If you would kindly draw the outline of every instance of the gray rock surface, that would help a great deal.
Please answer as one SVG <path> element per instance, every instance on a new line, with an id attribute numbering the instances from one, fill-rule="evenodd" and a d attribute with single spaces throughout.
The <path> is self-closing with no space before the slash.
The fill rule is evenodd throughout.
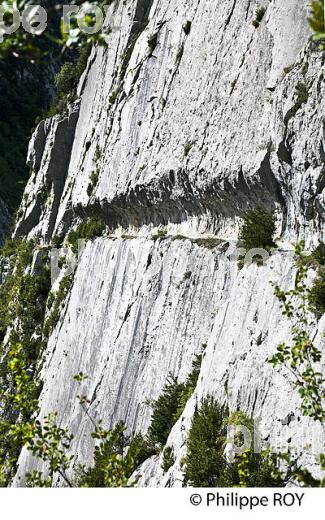
<path id="1" fill-rule="evenodd" d="M 45 240 L 51 238 L 66 181 L 75 129 L 78 117 L 78 106 L 71 106 L 67 115 L 61 116 L 56 116 L 52 119 L 48 119 L 39 123 L 31 139 L 28 152 L 27 163 L 30 168 L 31 175 L 26 187 L 21 208 L 22 217 L 16 223 L 15 236 L 26 236 L 30 234 Z"/>
<path id="2" fill-rule="evenodd" d="M 42 373 L 41 417 L 56 409 L 62 422 L 75 433 L 73 449 L 80 461 L 91 462 L 90 424 L 75 399 L 80 389 L 72 377 L 82 370 L 90 376 L 81 392 L 90 396 L 92 416 L 104 419 L 105 427 L 125 419 L 130 431 L 147 431 L 151 409 L 146 400 L 158 397 L 170 371 L 183 381 L 191 370 L 192 357 L 207 344 L 197 389 L 171 433 L 168 444 L 174 447 L 177 462 L 165 476 L 156 457 L 143 465 L 139 486 L 181 485 L 185 438 L 196 405 L 204 395 L 211 394 L 234 409 L 242 408 L 259 420 L 263 439 L 271 439 L 274 444 L 280 432 L 284 441 L 305 446 L 305 430 L 321 441 L 320 432 L 299 413 L 299 399 L 287 380 L 266 362 L 278 343 L 288 337 L 289 327 L 279 309 L 270 281 L 289 287 L 295 276 L 291 253 L 279 252 L 263 267 L 249 266 L 238 272 L 236 261 L 228 261 L 222 248 L 200 247 L 193 238 L 216 236 L 224 242 L 236 239 L 243 212 L 259 203 L 277 212 L 278 236 L 284 246 L 300 237 L 311 247 L 324 237 L 324 55 L 310 44 L 306 5 L 300 1 L 202 0 L 173 2 L 168 0 L 136 0 L 111 4 L 109 13 L 119 30 L 112 33 L 109 47 L 95 50 L 79 87 L 80 105 L 66 118 L 57 117 L 40 124 L 31 141 L 29 160 L 34 172 L 26 190 L 27 206 L 15 233 L 41 237 L 46 243 L 53 234 L 66 234 L 76 222 L 89 216 L 101 216 L 107 223 L 111 235 L 88 244 L 82 254 L 72 288 L 59 323 L 49 341 Z M 25 471 L 39 466 L 26 451 L 22 453 L 15 485 L 20 485 Z M 150 240 L 156 227 L 190 239 Z M 254 28 L 255 12 L 261 4 L 268 8 L 258 28 Z M 314 446 L 305 455 L 307 464 L 314 464 Z M 157 33 L 157 47 L 150 49 L 147 38 Z M 49 180 L 53 183 L 46 201 L 41 197 Z M 89 186 L 94 171 L 99 178 L 91 193 Z M 182 28 L 187 21 L 192 21 L 189 35 Z M 292 412 L 297 420 L 283 424 Z M 319 323 L 319 342 L 324 326 Z"/>

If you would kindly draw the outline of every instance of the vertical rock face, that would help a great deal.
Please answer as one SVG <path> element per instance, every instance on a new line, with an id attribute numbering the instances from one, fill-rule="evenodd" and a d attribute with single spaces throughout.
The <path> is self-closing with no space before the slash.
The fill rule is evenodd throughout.
<path id="1" fill-rule="evenodd" d="M 67 116 L 59 116 L 41 122 L 36 129 L 29 146 L 27 163 L 31 170 L 31 176 L 25 191 L 21 212 L 22 216 L 18 221 L 15 231 L 15 236 L 27 236 L 31 231 L 37 236 L 41 236 L 46 240 L 51 239 L 66 180 L 76 123 L 78 118 L 78 107 L 72 107 Z"/>
<path id="2" fill-rule="evenodd" d="M 165 476 L 159 458 L 151 458 L 141 470 L 140 485 L 181 485 L 186 436 L 194 410 L 204 396 L 211 394 L 234 410 L 241 408 L 259 419 L 263 439 L 276 439 L 281 432 L 284 444 L 290 440 L 304 445 L 304 429 L 317 432 L 301 414 L 299 400 L 286 379 L 266 363 L 278 343 L 289 336 L 289 324 L 283 319 L 270 282 L 290 288 L 296 275 L 291 255 L 280 251 L 260 269 L 255 264 L 240 271 L 229 253 L 229 243 L 236 239 L 243 212 L 259 204 L 277 212 L 279 238 L 284 244 L 304 238 L 310 248 L 324 237 L 324 55 L 310 45 L 306 5 L 299 0 L 257 2 L 249 0 L 192 1 L 135 0 L 113 3 L 108 11 L 116 27 L 108 47 L 94 50 L 79 88 L 80 102 L 67 116 L 41 122 L 30 143 L 29 162 L 34 172 L 26 190 L 23 215 L 17 225 L 16 234 L 39 238 L 46 243 L 55 235 L 66 235 L 80 220 L 93 216 L 103 218 L 109 229 L 107 236 L 88 243 L 80 258 L 62 315 L 49 341 L 42 370 L 41 417 L 56 409 L 63 425 L 70 427 L 75 437 L 73 448 L 80 461 L 91 463 L 90 425 L 76 401 L 77 388 L 73 376 L 81 371 L 90 375 L 81 392 L 90 397 L 92 417 L 103 418 L 106 427 L 124 419 L 130 431 L 146 431 L 151 420 L 148 400 L 158 397 L 170 372 L 183 381 L 190 372 L 194 355 L 206 347 L 197 388 L 171 433 L 168 444 L 174 447 L 176 462 Z M 25 471 L 41 466 L 23 450 L 15 485 L 21 485 Z M 166 230 L 165 240 L 151 239 L 156 227 Z M 267 8 L 261 22 L 253 25 L 259 5 Z M 296 418 L 283 427 L 283 422 L 291 413 Z M 317 330 L 321 342 L 322 322 Z M 312 462 L 312 449 L 306 458 Z"/>

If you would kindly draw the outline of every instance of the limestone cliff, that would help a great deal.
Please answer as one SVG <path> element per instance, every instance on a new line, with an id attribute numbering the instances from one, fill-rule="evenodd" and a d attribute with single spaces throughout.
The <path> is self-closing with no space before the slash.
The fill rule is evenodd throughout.
<path id="1" fill-rule="evenodd" d="M 109 13 L 118 29 L 111 34 L 110 46 L 94 49 L 79 84 L 77 100 L 67 114 L 40 123 L 31 139 L 28 160 L 33 172 L 26 189 L 16 236 L 36 237 L 47 245 L 54 236 L 65 236 L 87 217 L 100 217 L 107 224 L 106 235 L 85 245 L 60 320 L 49 339 L 42 368 L 41 417 L 56 409 L 61 420 L 75 435 L 73 448 L 81 461 L 91 462 L 92 446 L 88 436 L 92 426 L 77 405 L 74 375 L 82 371 L 90 376 L 83 384 L 83 393 L 91 397 L 91 416 L 103 419 L 107 427 L 123 419 L 131 431 L 147 431 L 151 410 L 146 401 L 158 397 L 170 372 L 183 381 L 190 371 L 194 355 L 206 347 L 198 385 L 183 414 L 171 432 L 168 445 L 173 446 L 177 461 L 165 476 L 158 456 L 151 458 L 141 469 L 140 485 L 181 485 L 186 435 L 195 407 L 204 395 L 211 394 L 234 409 L 241 408 L 259 419 L 264 440 L 282 433 L 285 442 L 305 443 L 303 431 L 314 428 L 300 413 L 299 399 L 285 378 L 266 362 L 278 343 L 288 336 L 289 324 L 284 320 L 270 284 L 271 280 L 289 288 L 296 276 L 289 244 L 302 238 L 310 248 L 324 238 L 324 55 L 311 44 L 307 20 L 308 2 L 275 0 L 136 0 L 112 3 Z M 234 246 L 244 212 L 260 203 L 277 214 L 279 251 L 262 267 L 254 265 L 239 270 L 228 248 Z M 15 485 L 27 470 L 40 464 L 23 450 Z M 253 25 L 258 7 L 267 8 L 261 22 Z M 325 324 L 319 323 L 318 341 Z M 312 452 L 304 456 L 312 464 Z"/>

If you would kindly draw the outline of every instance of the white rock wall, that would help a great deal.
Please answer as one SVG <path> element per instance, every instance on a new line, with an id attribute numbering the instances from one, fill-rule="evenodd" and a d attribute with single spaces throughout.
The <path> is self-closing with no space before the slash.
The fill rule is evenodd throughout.
<path id="1" fill-rule="evenodd" d="M 186 435 L 195 406 L 209 392 L 234 409 L 241 408 L 259 418 L 264 441 L 284 430 L 282 422 L 292 412 L 296 417 L 286 428 L 284 441 L 303 443 L 303 427 L 317 433 L 299 414 L 299 400 L 284 376 L 273 371 L 266 361 L 280 341 L 288 336 L 288 327 L 279 310 L 270 281 L 289 287 L 295 274 L 290 253 L 279 253 L 264 267 L 251 266 L 238 272 L 235 261 L 229 264 L 219 249 L 213 251 L 186 240 L 150 241 L 152 229 L 158 226 L 168 229 L 169 234 L 206 237 L 213 233 L 224 240 L 236 239 L 243 212 L 259 203 L 277 212 L 279 235 L 284 244 L 304 237 L 310 247 L 324 236 L 324 106 L 323 55 L 308 43 L 307 4 L 298 0 L 285 1 L 219 0 L 172 1 L 164 0 L 136 0 L 112 5 L 110 13 L 120 29 L 112 34 L 110 46 L 93 52 L 79 88 L 81 99 L 74 121 L 62 117 L 41 124 L 33 139 L 29 156 L 35 174 L 27 189 L 26 212 L 17 228 L 17 233 L 49 239 L 52 234 L 67 233 L 76 221 L 89 216 L 100 216 L 117 235 L 134 233 L 135 239 L 103 238 L 89 244 L 83 254 L 63 316 L 49 342 L 43 369 L 44 387 L 41 397 L 41 416 L 58 409 L 62 424 L 69 426 L 75 435 L 74 450 L 82 461 L 90 462 L 92 447 L 88 438 L 91 426 L 75 399 L 80 390 L 72 377 L 82 370 L 90 376 L 82 390 L 91 398 L 91 413 L 109 426 L 122 419 L 131 431 L 145 431 L 150 422 L 150 409 L 145 400 L 158 397 L 170 371 L 182 380 L 190 371 L 194 354 L 207 344 L 198 386 L 182 417 L 175 426 L 168 442 L 175 447 L 176 463 L 167 475 L 162 475 L 160 460 L 152 459 L 142 467 L 140 485 L 180 485 Z M 68 125 L 69 145 L 60 154 L 60 179 L 65 181 L 45 202 L 40 198 L 48 172 L 57 162 L 45 155 L 52 141 L 58 144 Z M 23 451 L 16 483 L 36 462 Z M 99 171 L 99 180 L 91 197 L 86 193 L 92 171 Z M 268 8 L 258 29 L 252 24 L 258 6 Z M 150 55 L 148 37 L 157 32 L 157 46 Z M 182 27 L 189 20 L 193 24 L 187 36 Z M 192 145 L 187 156 L 184 152 L 185 144 Z M 308 464 L 314 460 L 309 449 Z M 37 218 L 27 218 L 33 211 Z"/>

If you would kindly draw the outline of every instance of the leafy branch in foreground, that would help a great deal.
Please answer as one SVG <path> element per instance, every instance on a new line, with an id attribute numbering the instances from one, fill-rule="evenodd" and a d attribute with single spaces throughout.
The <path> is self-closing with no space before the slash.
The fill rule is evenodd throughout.
<path id="1" fill-rule="evenodd" d="M 36 457 L 48 463 L 49 474 L 44 487 L 50 482 L 52 482 L 53 477 L 56 472 L 60 475 L 68 486 L 72 488 L 72 484 L 67 474 L 73 456 L 69 456 L 66 452 L 70 447 L 73 436 L 65 429 L 58 426 L 56 422 L 57 414 L 53 413 L 46 417 L 42 425 L 38 420 L 33 423 L 32 428 L 32 434 L 28 440 L 27 447 L 32 453 Z M 26 474 L 27 480 L 27 484 L 32 485 L 37 478 L 39 484 L 43 481 L 40 472 Z"/>
<path id="2" fill-rule="evenodd" d="M 100 423 L 96 426 L 95 430 L 92 434 L 93 438 L 99 441 L 98 445 L 95 447 L 94 456 L 94 466 L 86 470 L 83 466 L 79 470 L 82 474 L 79 480 L 79 487 L 133 487 L 135 483 L 129 483 L 130 478 L 137 465 L 136 458 L 137 453 L 129 449 L 130 439 L 126 436 L 124 423 L 119 422 L 112 431 L 103 429 Z"/>
<path id="3" fill-rule="evenodd" d="M 68 487 L 132 487 L 136 484 L 136 480 L 131 482 L 130 479 L 137 467 L 154 453 L 147 440 L 139 433 L 132 438 L 126 434 L 126 428 L 123 422 L 117 423 L 114 428 L 107 430 L 102 427 L 102 421 L 95 422 L 88 410 L 89 400 L 86 396 L 77 396 L 85 414 L 95 428 L 91 435 L 96 442 L 93 457 L 93 464 L 89 467 L 80 463 L 75 470 L 75 455 L 71 455 L 71 444 L 74 437 L 69 430 L 58 425 L 56 413 L 52 413 L 41 422 L 39 420 L 33 421 L 24 426 L 24 442 L 26 447 L 37 458 L 45 463 L 45 473 L 38 471 L 33 471 L 25 475 L 27 487 L 52 487 L 58 475 Z M 73 379 L 80 384 L 88 378 L 83 372 L 79 372 Z"/>
<path id="4" fill-rule="evenodd" d="M 98 21 L 95 16 L 94 9 L 100 10 L 104 20 L 105 16 L 103 9 L 105 3 L 100 4 L 96 1 L 76 2 L 80 6 L 74 5 L 77 11 L 69 13 L 69 23 L 62 18 L 64 4 L 60 3 L 54 5 L 49 1 L 42 6 L 36 6 L 29 0 L 0 0 L 0 9 L 3 14 L 4 23 L 0 27 L 0 59 L 11 57 L 24 59 L 33 62 L 41 60 L 48 55 L 50 50 L 61 52 L 70 47 L 80 47 L 93 44 L 105 45 L 112 30 L 111 26 L 98 27 Z M 13 24 L 13 12 L 17 12 L 26 19 L 33 29 L 28 31 L 20 23 L 9 35 L 8 30 Z M 42 14 L 39 9 L 46 9 L 46 21 L 40 21 Z M 88 29 L 92 30 L 98 28 L 98 32 L 88 33 Z"/>
<path id="5" fill-rule="evenodd" d="M 295 249 L 297 270 L 294 289 L 287 291 L 281 290 L 279 286 L 275 286 L 275 294 L 281 305 L 283 315 L 290 319 L 292 323 L 291 334 L 292 340 L 290 344 L 284 342 L 277 347 L 277 352 L 270 361 L 274 367 L 285 366 L 288 372 L 292 377 L 294 386 L 298 391 L 301 397 L 303 414 L 321 422 L 325 422 L 325 380 L 320 370 L 320 363 L 322 359 L 322 353 L 316 346 L 310 335 L 310 331 L 316 324 L 310 305 L 310 294 L 311 290 L 307 285 L 308 268 L 305 263 L 303 254 L 304 244 L 300 242 Z"/>
<path id="6" fill-rule="evenodd" d="M 293 385 L 298 391 L 302 400 L 302 413 L 323 424 L 325 420 L 325 381 L 320 369 L 323 359 L 323 355 L 320 349 L 314 343 L 316 335 L 310 337 L 310 331 L 316 327 L 315 310 L 312 296 L 315 285 L 310 289 L 307 284 L 308 269 L 311 264 L 316 262 L 317 266 L 322 266 L 324 261 L 323 244 L 319 246 L 313 254 L 307 257 L 303 254 L 305 243 L 301 242 L 295 248 L 297 270 L 294 289 L 289 291 L 284 291 L 275 285 L 275 294 L 281 305 L 283 314 L 293 322 L 291 332 L 292 340 L 291 344 L 283 343 L 277 347 L 277 352 L 270 361 L 274 367 L 285 367 L 292 378 Z M 308 487 L 325 487 L 325 475 L 319 479 L 315 478 L 310 472 L 299 465 L 298 459 L 293 460 L 289 454 L 278 454 L 278 459 L 286 463 L 294 480 Z M 325 454 L 320 454 L 320 469 L 325 473 Z"/>

